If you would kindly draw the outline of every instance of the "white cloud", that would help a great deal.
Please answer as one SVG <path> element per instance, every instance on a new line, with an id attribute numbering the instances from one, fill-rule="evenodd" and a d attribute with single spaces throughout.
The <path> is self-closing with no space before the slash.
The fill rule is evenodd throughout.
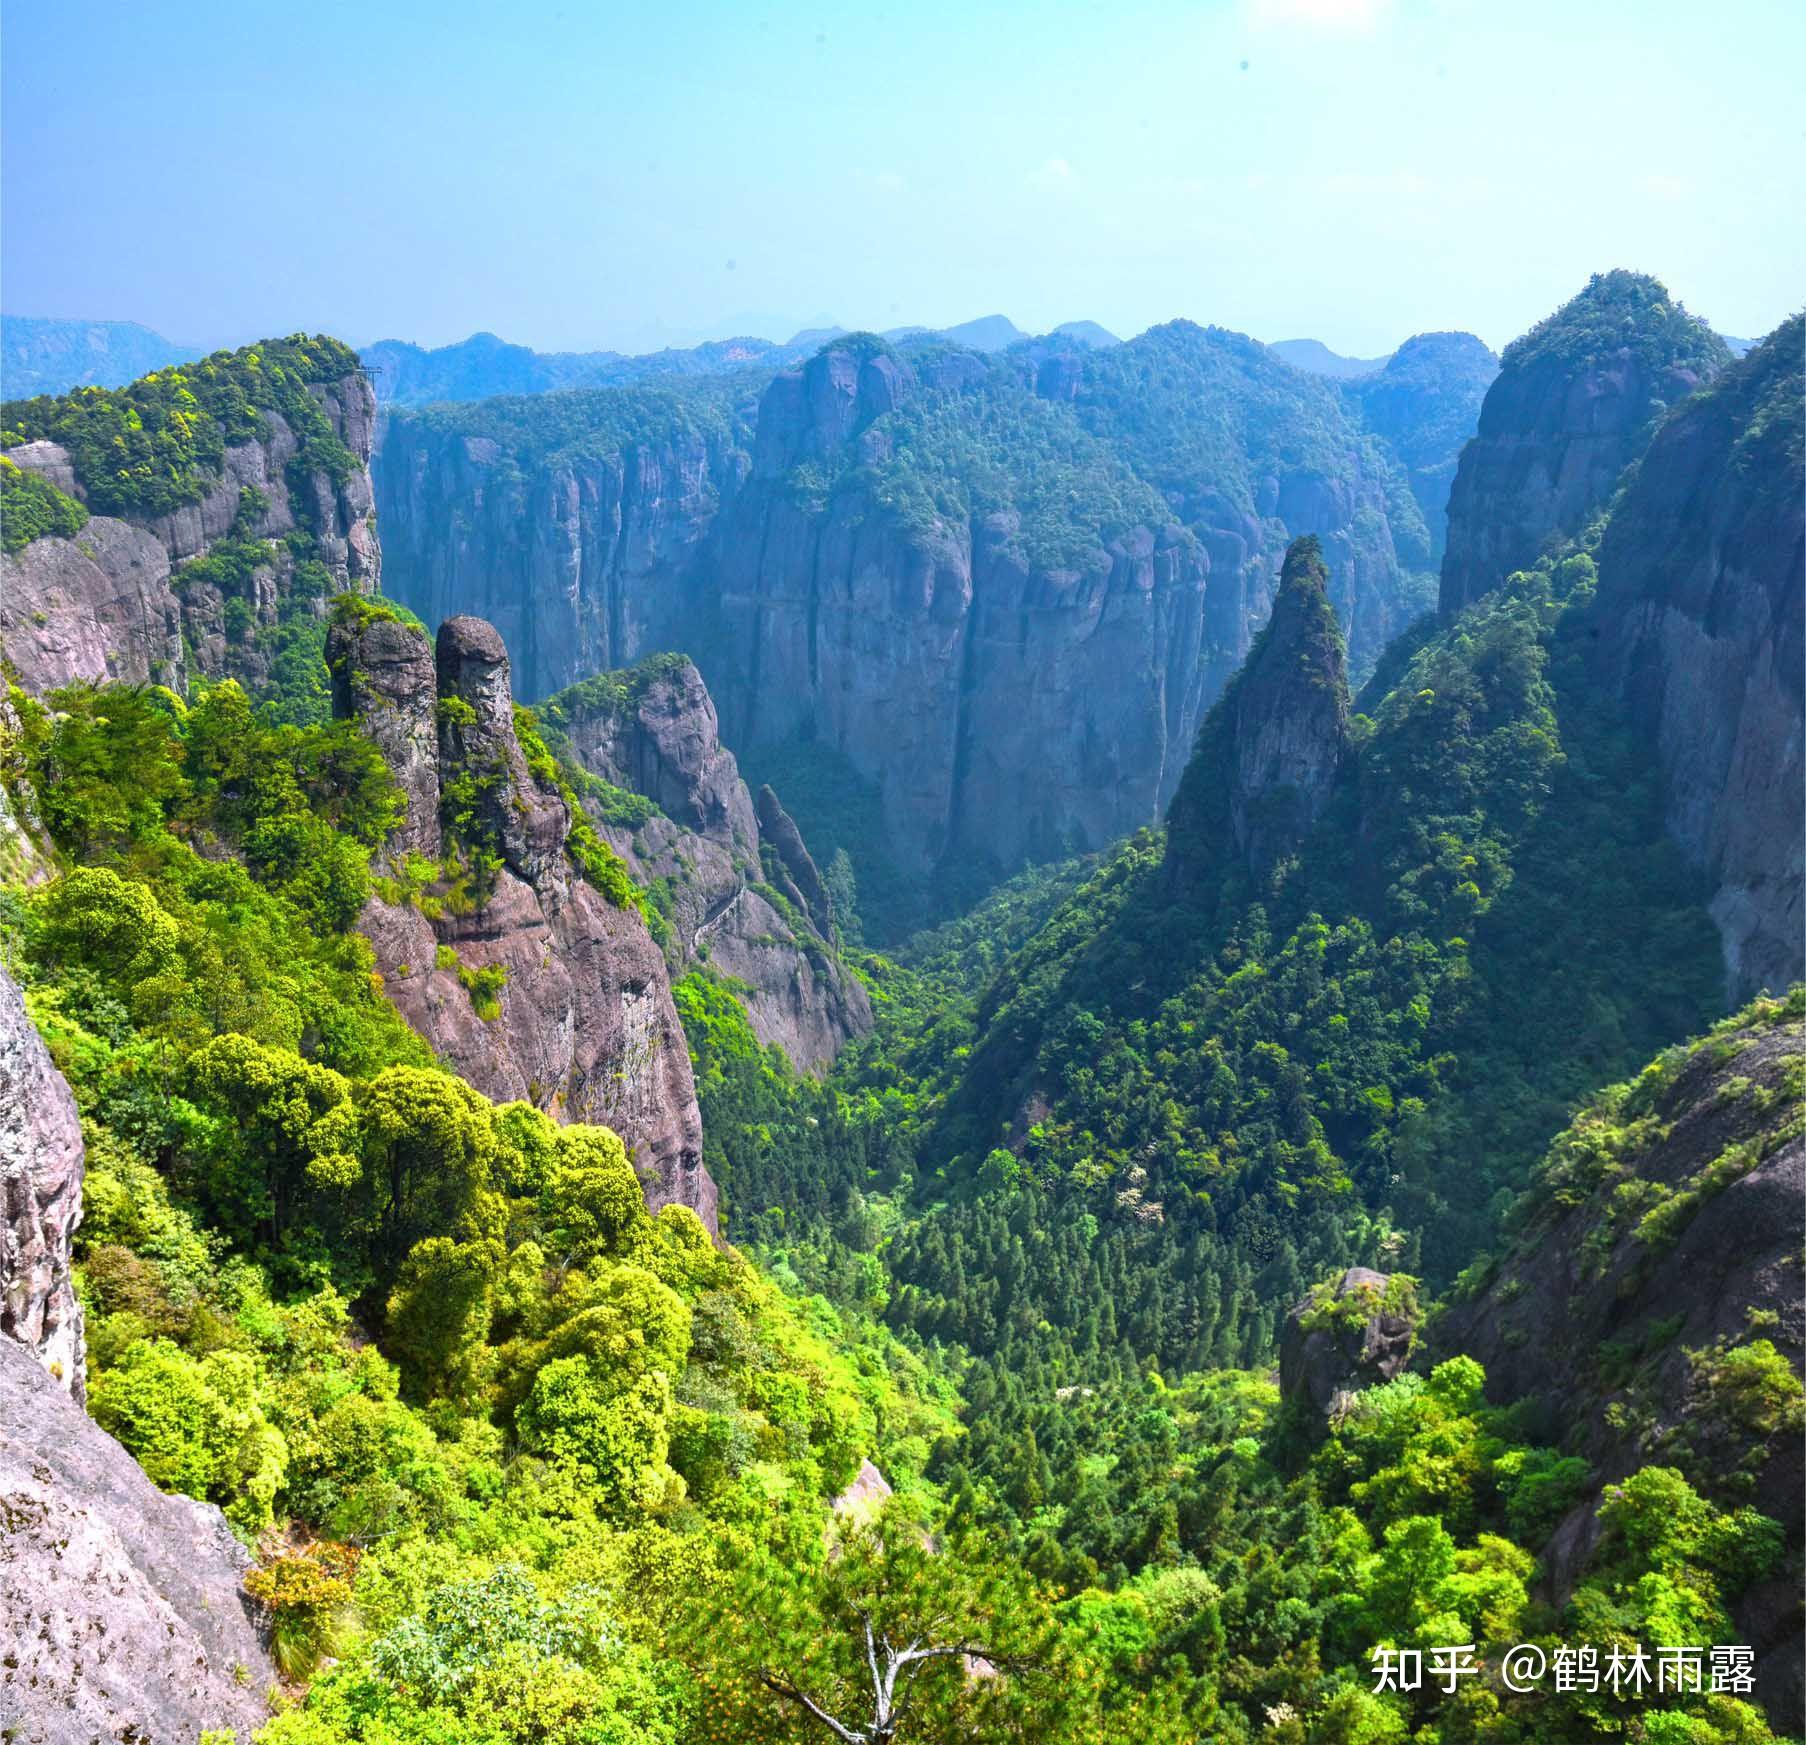
<path id="1" fill-rule="evenodd" d="M 1045 190 L 1058 190 L 1070 187 L 1075 179 L 1075 173 L 1069 161 L 1060 157 L 1050 157 L 1036 170 L 1031 173 L 1027 179 L 1030 186 Z"/>
<path id="2" fill-rule="evenodd" d="M 1248 0 L 1247 9 L 1250 21 L 1257 26 L 1300 26 L 1328 31 L 1351 33 L 1370 33 L 1393 10 L 1394 0 Z"/>
<path id="3" fill-rule="evenodd" d="M 906 178 L 899 172 L 892 170 L 877 172 L 873 179 L 875 184 L 879 189 L 891 192 L 902 191 L 906 186 Z"/>

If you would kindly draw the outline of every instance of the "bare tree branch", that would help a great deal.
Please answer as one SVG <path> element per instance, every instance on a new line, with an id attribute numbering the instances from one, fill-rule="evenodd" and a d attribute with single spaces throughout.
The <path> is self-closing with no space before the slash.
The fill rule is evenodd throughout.
<path id="1" fill-rule="evenodd" d="M 779 1674 L 767 1670 L 760 1673 L 761 1682 L 776 1695 L 798 1704 L 831 1731 L 846 1745 L 873 1745 L 871 1734 L 850 1729 L 816 1703 L 807 1693 Z"/>

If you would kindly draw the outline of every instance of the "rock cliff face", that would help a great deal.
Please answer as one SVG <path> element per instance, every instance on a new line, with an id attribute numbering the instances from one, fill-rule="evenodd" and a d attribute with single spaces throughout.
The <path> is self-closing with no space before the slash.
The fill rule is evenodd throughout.
<path id="1" fill-rule="evenodd" d="M 584 798 L 593 823 L 645 884 L 662 881 L 670 894 L 672 928 L 667 953 L 678 968 L 698 961 L 744 985 L 743 1004 L 760 1040 L 781 1046 L 799 1068 L 823 1067 L 847 1039 L 869 1031 L 873 1014 L 863 986 L 837 958 L 832 906 L 802 837 L 769 788 L 761 790 L 756 807 L 731 752 L 721 745 L 714 705 L 695 665 L 682 656 L 657 656 L 626 672 L 606 674 L 559 694 L 540 711 L 545 725 L 581 767 L 613 789 L 644 797 L 642 806 L 623 805 L 620 793 L 595 792 Z"/>
<path id="2" fill-rule="evenodd" d="M 388 416 L 376 471 L 392 591 L 430 622 L 460 610 L 489 615 L 517 653 L 522 695 L 535 698 L 658 648 L 684 648 L 705 672 L 728 740 L 742 752 L 811 742 L 838 756 L 879 792 L 893 855 L 920 877 L 962 858 L 997 866 L 1104 843 L 1156 817 L 1173 792 L 1201 717 L 1264 623 L 1288 533 L 1319 534 L 1359 665 L 1415 612 L 1408 572 L 1427 561 L 1427 537 L 1400 468 L 1346 416 L 1333 388 L 1289 370 L 1250 340 L 1178 325 L 1105 352 L 1057 342 L 993 360 L 928 344 L 898 350 L 848 337 L 771 379 L 753 412 L 743 387 L 589 394 Z M 1146 383 L 1178 380 L 1172 406 L 1148 407 Z"/>
<path id="3" fill-rule="evenodd" d="M 1581 1115 L 1555 1146 L 1515 1223 L 1519 1234 L 1480 1289 L 1450 1304 L 1430 1328 L 1430 1344 L 1442 1356 L 1466 1352 L 1486 1367 L 1488 1396 L 1500 1403 L 1526 1398 L 1542 1416 L 1541 1433 L 1587 1459 L 1602 1486 L 1648 1463 L 1679 1465 L 1694 1484 L 1728 1504 L 1752 1504 L 1790 1528 L 1794 1577 L 1798 1570 L 1802 1453 L 1798 1422 L 1765 1417 L 1732 1353 L 1765 1339 L 1782 1374 L 1800 1375 L 1806 1344 L 1801 1265 L 1806 1219 L 1806 1151 L 1797 1120 L 1803 1005 L 1798 995 L 1788 1004 L 1762 1003 L 1690 1050 L 1679 1050 Z M 1783 1733 L 1801 1726 L 1800 1589 L 1796 1578 L 1763 1584 L 1744 1600 L 1737 1638 L 1763 1650 L 1759 1691 Z M 1568 1586 L 1598 1538 L 1597 1489 L 1558 1530 L 1544 1561 L 1544 1577 L 1560 1591 Z"/>
<path id="4" fill-rule="evenodd" d="M 1358 407 L 1366 427 L 1385 439 L 1408 471 L 1411 486 L 1429 534 L 1431 563 L 1440 566 L 1446 549 L 1449 495 L 1463 447 L 1475 433 L 1486 392 L 1499 373 L 1499 358 L 1475 336 L 1461 331 L 1415 335 L 1377 368 L 1346 383 L 1343 394 Z"/>
<path id="5" fill-rule="evenodd" d="M 74 1294 L 70 1273 L 70 1238 L 81 1217 L 84 1151 L 80 1122 L 71 1090 L 55 1067 L 24 1006 L 18 986 L 0 970 L 0 1334 L 27 1347 L 79 1404 L 85 1399 L 85 1352 L 82 1309 Z"/>
<path id="6" fill-rule="evenodd" d="M 1447 546 L 1441 573 L 1440 607 L 1445 614 L 1458 611 L 1492 589 L 1513 569 L 1528 567 L 1552 539 L 1574 533 L 1609 498 L 1623 470 L 1644 448 L 1659 415 L 1712 379 L 1730 358 L 1722 341 L 1671 299 L 1659 282 L 1641 275 L 1615 272 L 1595 277 L 1577 297 L 1509 347 L 1481 410 L 1478 434 L 1463 450 L 1449 500 Z"/>
<path id="7" fill-rule="evenodd" d="M 125 1449 L 99 1428 L 19 1344 L 0 1336 L 0 1519 L 6 1524 L 0 1566 L 0 1730 L 12 1745 L 91 1745 L 98 1739 L 140 1745 L 192 1745 L 205 1729 L 231 1728 L 245 1741 L 268 1716 L 264 1698 L 277 1678 L 241 1583 L 251 1561 L 215 1507 L 157 1491 Z"/>
<path id="8" fill-rule="evenodd" d="M 262 1695 L 275 1677 L 240 1581 L 250 1561 L 216 1508 L 158 1492 L 130 1456 L 86 1416 L 82 1312 L 70 1279 L 70 1239 L 81 1213 L 84 1153 L 75 1101 L 33 1026 L 15 983 L 0 972 L 0 1524 L 0 1732 L 15 1745 L 88 1745 L 97 1738 L 188 1745 L 207 1727 L 238 1727 L 245 1738 L 266 1717 Z"/>
<path id="9" fill-rule="evenodd" d="M 1315 538 L 1296 540 L 1287 555 L 1273 614 L 1240 673 L 1213 709 L 1172 807 L 1167 866 L 1176 889 L 1195 886 L 1209 869 L 1235 861 L 1257 879 L 1300 846 L 1333 790 L 1348 746 L 1350 703 L 1342 638 L 1327 596 L 1325 566 Z"/>
<path id="10" fill-rule="evenodd" d="M 472 411 L 385 417 L 376 473 L 390 589 L 431 626 L 462 612 L 493 622 L 512 653 L 521 697 L 535 701 L 595 673 L 628 665 L 658 648 L 693 647 L 714 516 L 745 476 L 750 430 L 712 399 L 699 411 L 653 395 L 627 392 L 563 396 L 554 406 L 593 408 L 597 429 L 550 448 L 533 428 L 537 402 L 494 402 Z M 643 436 L 622 440 L 611 415 L 625 407 Z"/>
<path id="11" fill-rule="evenodd" d="M 262 437 L 226 447 L 201 500 L 143 520 L 95 514 L 73 538 L 45 536 L 0 559 L 0 642 L 27 690 L 37 695 L 74 680 L 160 682 L 182 691 L 191 677 L 237 676 L 255 684 L 269 675 L 272 638 L 288 609 L 324 619 L 331 591 L 375 592 L 381 570 L 368 471 L 376 406 L 367 380 L 355 373 L 308 389 L 355 463 L 342 478 L 327 470 L 292 466 L 301 450 L 295 432 L 278 410 L 261 408 Z M 7 449 L 8 458 L 85 503 L 90 489 L 64 447 L 39 439 Z M 240 594 L 202 565 L 184 575 L 181 566 L 209 555 L 228 534 L 263 545 Z"/>
<path id="12" fill-rule="evenodd" d="M 527 1099 L 559 1118 L 608 1124 L 626 1140 L 653 1209 L 673 1201 L 691 1206 L 713 1231 L 718 1194 L 701 1158 L 701 1132 L 685 1037 L 672 1003 L 665 961 L 636 910 L 616 906 L 579 872 L 566 848 L 573 819 L 559 788 L 529 766 L 515 730 L 507 653 L 493 626 L 465 616 L 446 621 L 430 654 L 420 633 L 381 613 L 342 615 L 327 644 L 338 704 L 382 748 L 407 796 L 408 812 L 387 847 L 397 902 L 374 897 L 360 920 L 396 1007 L 459 1076 L 496 1101 Z M 421 880 L 409 854 L 464 868 L 461 877 Z"/>
<path id="13" fill-rule="evenodd" d="M 1806 670 L 1806 518 L 1802 509 L 1802 319 L 1794 318 L 1664 423 L 1631 479 L 1600 544 L 1594 670 L 1625 699 L 1635 726 L 1657 749 L 1665 781 L 1669 830 L 1709 882 L 1733 1000 L 1765 988 L 1780 992 L 1803 974 L 1803 681 Z"/>

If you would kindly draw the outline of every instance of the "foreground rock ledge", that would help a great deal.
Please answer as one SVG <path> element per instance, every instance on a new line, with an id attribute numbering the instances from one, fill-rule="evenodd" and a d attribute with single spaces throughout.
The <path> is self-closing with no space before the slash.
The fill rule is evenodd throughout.
<path id="1" fill-rule="evenodd" d="M 204 1728 L 233 1728 L 242 1742 L 267 1718 L 265 1696 L 276 1677 L 240 1582 L 251 1561 L 216 1507 L 158 1491 L 123 1447 L 92 1422 L 23 1345 L 0 1336 L 0 1735 L 11 1745 L 93 1745 L 94 1740 L 129 1740 L 134 1745 L 194 1745 Z"/>

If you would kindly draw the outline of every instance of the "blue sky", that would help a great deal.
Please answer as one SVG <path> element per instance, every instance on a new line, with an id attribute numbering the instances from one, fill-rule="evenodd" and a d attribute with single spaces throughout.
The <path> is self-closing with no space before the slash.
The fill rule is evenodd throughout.
<path id="1" fill-rule="evenodd" d="M 482 327 L 543 348 L 638 348 L 752 330 L 777 337 L 826 315 L 848 326 L 939 325 L 999 310 L 1031 330 L 1085 316 L 1126 334 L 1179 314 L 1275 339 L 1308 334 L 1357 356 L 1382 352 L 1414 330 L 1463 326 L 1499 346 L 1609 266 L 1647 269 L 1727 333 L 1765 333 L 1806 294 L 1799 69 L 1806 61 L 1806 7 L 1795 0 L 1239 0 L 1056 5 L 635 4 L 209 0 L 153 5 L 61 0 L 8 7 L 0 43 L 0 299 L 9 313 L 138 319 L 178 340 L 220 342 L 298 328 L 444 343 Z"/>

